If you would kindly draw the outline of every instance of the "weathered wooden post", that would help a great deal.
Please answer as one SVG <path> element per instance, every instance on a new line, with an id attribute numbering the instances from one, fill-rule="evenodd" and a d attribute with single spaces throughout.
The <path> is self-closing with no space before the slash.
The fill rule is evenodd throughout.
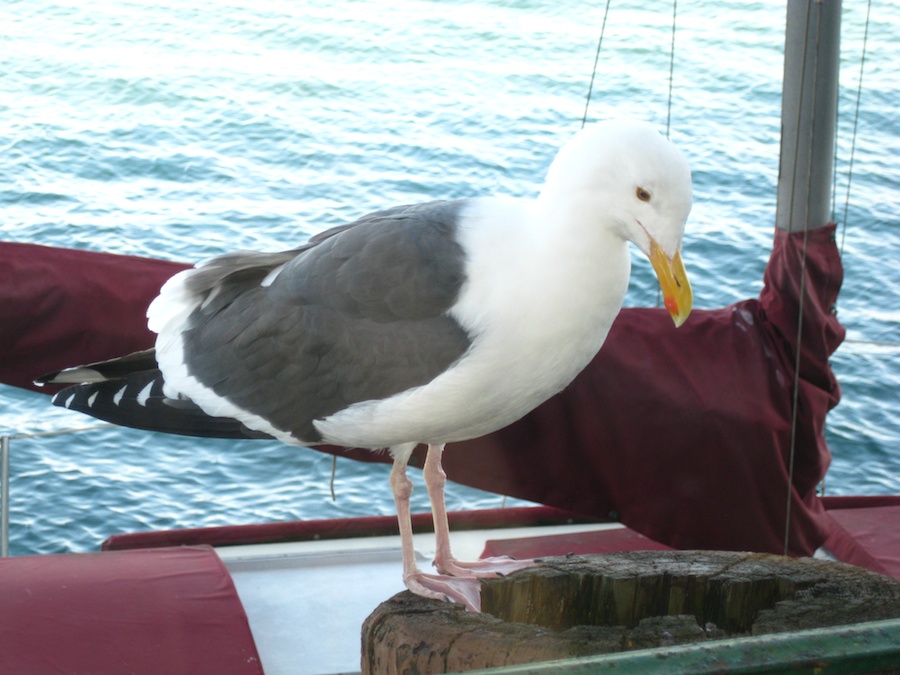
<path id="1" fill-rule="evenodd" d="M 482 584 L 483 614 L 466 612 L 462 606 L 424 599 L 404 591 L 379 606 L 362 626 L 362 672 L 370 674 L 451 672 L 713 640 L 736 636 L 766 634 L 900 617 L 900 581 L 842 563 L 750 553 L 682 551 L 648 551 L 546 559 L 543 565 Z"/>

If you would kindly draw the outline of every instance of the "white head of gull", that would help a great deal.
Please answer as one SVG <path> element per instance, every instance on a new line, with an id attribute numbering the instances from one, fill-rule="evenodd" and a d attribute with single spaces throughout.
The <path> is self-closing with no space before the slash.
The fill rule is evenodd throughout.
<path id="1" fill-rule="evenodd" d="M 157 334 L 156 349 L 108 362 L 70 369 L 42 378 L 42 382 L 80 382 L 56 395 L 55 402 L 117 423 L 192 435 L 272 437 L 297 445 L 325 444 L 390 450 L 394 462 L 390 482 L 397 508 L 403 551 L 403 577 L 408 589 L 423 596 L 460 601 L 473 610 L 480 608 L 479 578 L 504 574 L 534 563 L 503 558 L 462 563 L 451 555 L 441 458 L 445 443 L 481 436 L 510 424 L 567 386 L 597 353 L 621 307 L 630 277 L 630 241 L 649 257 L 659 279 L 666 307 L 678 326 L 691 312 L 692 294 L 681 258 L 682 233 L 691 207 L 691 171 L 682 153 L 647 123 L 607 121 L 582 130 L 556 155 L 539 196 L 533 200 L 483 198 L 403 206 L 378 212 L 316 236 L 298 249 L 281 253 L 234 253 L 212 259 L 170 278 L 148 310 L 149 326 Z M 412 484 L 406 474 L 407 460 L 420 442 L 429 445 L 423 474 L 432 504 L 437 543 L 434 574 L 425 573 L 416 565 L 409 511 Z"/>

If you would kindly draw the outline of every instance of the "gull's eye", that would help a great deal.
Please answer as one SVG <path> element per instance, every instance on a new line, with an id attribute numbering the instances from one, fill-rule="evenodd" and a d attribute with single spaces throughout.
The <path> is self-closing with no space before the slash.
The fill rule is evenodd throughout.
<path id="1" fill-rule="evenodd" d="M 638 186 L 636 189 L 636 196 L 640 201 L 645 202 L 649 202 L 651 199 L 651 193 L 643 187 Z"/>

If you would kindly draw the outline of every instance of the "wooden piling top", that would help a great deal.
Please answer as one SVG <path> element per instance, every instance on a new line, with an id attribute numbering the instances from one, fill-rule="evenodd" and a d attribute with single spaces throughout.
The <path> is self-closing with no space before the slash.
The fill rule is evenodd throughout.
<path id="1" fill-rule="evenodd" d="M 482 581 L 482 614 L 468 612 L 460 605 L 430 600 L 403 591 L 380 605 L 364 623 L 362 634 L 362 673 L 443 673 L 720 639 L 744 635 L 756 635 L 900 617 L 900 581 L 838 562 L 751 553 L 691 551 L 644 551 L 543 559 L 541 566 L 523 570 L 505 578 Z"/>

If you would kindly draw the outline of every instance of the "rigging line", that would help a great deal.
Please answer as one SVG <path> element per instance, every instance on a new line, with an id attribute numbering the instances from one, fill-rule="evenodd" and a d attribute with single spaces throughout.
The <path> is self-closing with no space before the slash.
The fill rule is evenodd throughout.
<path id="1" fill-rule="evenodd" d="M 91 426 L 72 428 L 41 432 L 26 433 L 14 434 L 6 436 L 12 440 L 34 438 L 67 434 L 118 427 L 120 425 L 108 424 L 103 424 Z"/>
<path id="2" fill-rule="evenodd" d="M 0 439 L 0 558 L 8 557 L 9 553 L 9 503 L 10 467 L 10 436 L 2 436 Z"/>
<path id="3" fill-rule="evenodd" d="M 837 209 L 837 203 L 838 163 L 839 147 L 838 140 L 841 117 L 840 109 L 841 105 L 840 100 L 840 93 L 838 93 L 835 114 L 835 130 L 832 151 L 832 173 L 830 221 L 837 224 L 837 219 L 836 215 Z M 840 91 L 840 85 L 838 82 L 838 88 Z"/>
<path id="4" fill-rule="evenodd" d="M 337 456 L 333 454 L 332 459 L 331 473 L 329 486 L 330 488 L 330 493 L 332 501 L 335 502 L 336 500 L 335 486 L 336 474 L 336 470 Z"/>
<path id="5" fill-rule="evenodd" d="M 584 128 L 586 124 L 598 65 L 608 15 L 611 2 L 611 0 L 607 0 L 603 17 L 600 34 L 598 41 L 593 67 L 586 99 L 584 112 L 580 128 Z"/>
<path id="6" fill-rule="evenodd" d="M 674 75 L 675 51 L 676 28 L 677 8 L 677 0 L 673 0 L 672 28 L 671 35 L 668 94 L 667 109 L 666 132 L 666 139 L 670 138 L 672 103 Z"/>
<path id="7" fill-rule="evenodd" d="M 800 130 L 803 128 L 802 123 L 802 114 L 803 106 L 802 94 L 804 89 L 806 78 L 806 70 L 808 51 L 810 17 L 809 2 L 807 7 L 805 33 L 803 47 L 803 54 L 801 60 L 800 99 L 797 106 L 796 120 L 797 138 L 794 144 L 793 168 L 791 178 L 791 183 L 790 200 L 788 206 L 788 210 L 787 233 L 793 233 L 794 227 L 794 199 L 795 189 L 798 179 L 799 155 L 800 145 L 799 140 Z M 807 170 L 811 170 L 811 165 Z"/>
<path id="8" fill-rule="evenodd" d="M 799 388 L 804 307 L 804 301 L 806 290 L 807 243 L 809 229 L 804 229 L 801 262 L 798 319 L 796 338 L 791 416 L 791 429 L 790 434 L 789 457 L 784 546 L 784 556 L 788 555 L 790 538 L 791 501 L 793 486 L 799 401 Z"/>
<path id="9" fill-rule="evenodd" d="M 841 257 L 843 256 L 852 177 L 858 126 L 864 68 L 867 52 L 867 42 L 870 22 L 871 0 L 868 0 L 867 7 L 859 74 L 852 134 L 848 171 L 846 196 L 841 227 L 841 240 L 839 249 Z"/>
<path id="10" fill-rule="evenodd" d="M 807 222 L 803 232 L 803 242 L 801 255 L 798 321 L 796 338 L 791 417 L 791 423 L 784 537 L 784 555 L 788 555 L 790 540 L 791 506 L 792 500 L 799 401 L 799 385 L 802 348 L 802 335 L 806 287 L 806 276 L 809 223 Z M 813 81 L 816 81 L 818 66 L 818 50 L 821 27 L 821 6 L 814 0 L 809 0 L 807 8 L 801 72 L 800 92 L 805 91 L 806 67 L 808 53 L 810 21 L 813 7 L 818 7 L 816 27 L 816 58 L 813 64 Z M 792 178 L 791 201 L 789 209 L 789 232 L 793 231 L 793 200 L 797 178 L 797 169 L 799 153 L 799 133 L 802 128 L 800 124 L 803 105 L 802 96 L 798 108 L 798 138 L 795 144 L 794 168 Z M 807 195 L 806 216 L 808 220 L 811 200 L 812 162 L 813 143 L 810 141 L 807 162 Z M 808 132 L 813 135 L 815 127 L 815 100 L 817 87 L 813 86 L 812 91 L 813 99 L 810 103 L 811 109 L 811 118 Z"/>
<path id="11" fill-rule="evenodd" d="M 845 343 L 861 344 L 879 346 L 896 347 L 900 347 L 900 342 L 867 340 L 846 338 L 842 341 Z"/>
<path id="12" fill-rule="evenodd" d="M 675 52 L 676 27 L 677 11 L 677 0 L 673 0 L 672 24 L 670 54 L 669 75 L 667 105 L 666 130 L 666 138 L 670 140 L 671 119 L 673 90 L 674 74 Z M 656 307 L 662 306 L 662 291 L 660 287 L 657 287 L 656 296 Z"/>

